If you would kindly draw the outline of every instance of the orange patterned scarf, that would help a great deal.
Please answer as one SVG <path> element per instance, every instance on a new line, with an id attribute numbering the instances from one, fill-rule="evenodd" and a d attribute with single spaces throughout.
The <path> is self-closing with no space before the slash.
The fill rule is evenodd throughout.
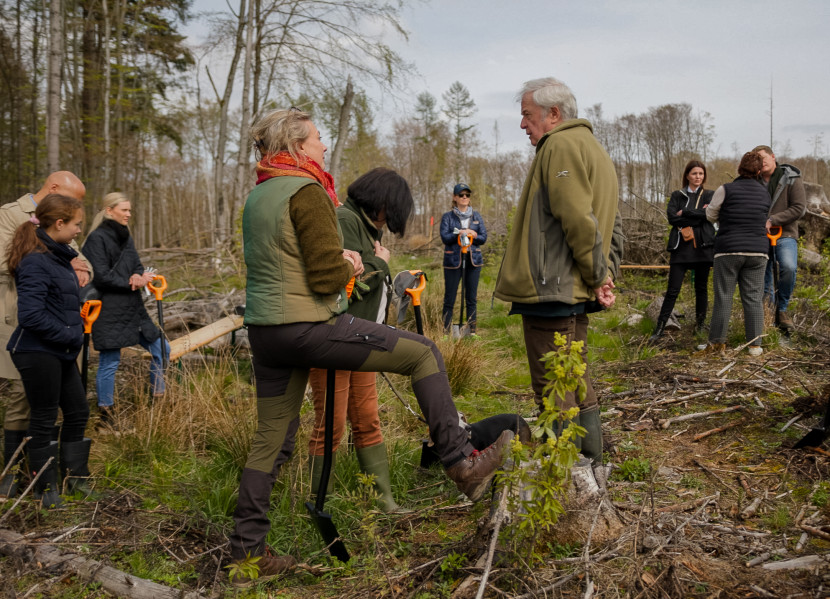
<path id="1" fill-rule="evenodd" d="M 257 185 L 271 178 L 281 176 L 292 176 L 303 177 L 315 180 L 322 185 L 332 200 L 335 207 L 341 205 L 336 194 L 333 177 L 321 168 L 319 164 L 311 158 L 307 158 L 301 165 L 285 150 L 269 157 L 265 157 L 256 165 L 257 179 Z"/>

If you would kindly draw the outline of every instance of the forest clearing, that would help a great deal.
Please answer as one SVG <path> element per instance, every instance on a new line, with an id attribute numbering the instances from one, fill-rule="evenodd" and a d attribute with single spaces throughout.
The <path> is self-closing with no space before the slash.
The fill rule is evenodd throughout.
<path id="1" fill-rule="evenodd" d="M 606 463 L 612 465 L 607 494 L 625 526 L 616 538 L 589 541 L 589 530 L 552 530 L 532 545 L 512 539 L 509 525 L 504 527 L 483 597 L 821 597 L 829 594 L 830 456 L 823 450 L 793 450 L 792 445 L 818 424 L 830 396 L 828 342 L 828 274 L 826 257 L 820 270 L 801 272 L 793 311 L 798 329 L 789 342 L 768 326 L 764 355 L 754 359 L 742 351 L 742 319 L 733 311 L 729 348 L 723 355 L 696 352 L 690 322 L 654 347 L 644 343 L 654 323 L 646 318 L 632 325 L 664 286 L 659 271 L 624 270 L 615 307 L 591 317 L 589 362 L 601 403 Z M 379 380 L 383 432 L 389 448 L 393 488 L 398 502 L 414 512 L 390 516 L 374 510 L 352 452 L 342 447 L 327 507 L 353 558 L 346 565 L 330 558 L 303 505 L 309 496 L 306 441 L 314 411 L 304 402 L 298 450 L 279 476 L 272 498 L 270 545 L 302 562 L 297 572 L 243 591 L 229 586 L 226 551 L 240 473 L 255 422 L 249 357 L 240 331 L 238 345 L 209 349 L 180 361 L 165 398 L 151 402 L 143 386 L 147 364 L 136 354 L 119 382 L 118 412 L 123 431 L 118 437 L 92 432 L 95 442 L 91 466 L 100 501 L 69 501 L 64 509 L 42 512 L 31 500 L 0 505 L 0 574 L 9 597 L 163 596 L 214 597 L 473 597 L 483 570 L 475 562 L 488 549 L 476 527 L 487 518 L 490 501 L 470 505 L 438 468 L 423 470 L 417 467 L 424 428 Z M 486 266 L 480 288 L 479 340 L 440 339 L 441 275 L 432 263 L 423 305 L 427 330 L 444 354 L 456 402 L 471 421 L 505 411 L 534 416 L 520 325 L 501 302 L 488 305 L 495 269 Z M 171 329 L 178 310 L 198 326 L 198 308 L 229 311 L 242 297 L 240 272 L 211 272 L 200 257 L 186 254 L 158 263 L 172 283 L 164 306 Z M 430 256 L 399 249 L 398 268 L 423 267 Z M 130 585 L 119 572 L 164 586 L 165 591 Z M 403 377 L 393 377 L 393 384 L 413 401 Z M 681 295 L 678 311 L 690 310 L 692 298 Z"/>

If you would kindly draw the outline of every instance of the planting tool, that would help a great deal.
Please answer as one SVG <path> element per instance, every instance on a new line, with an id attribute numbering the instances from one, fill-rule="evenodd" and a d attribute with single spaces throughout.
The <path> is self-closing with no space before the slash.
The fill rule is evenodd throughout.
<path id="1" fill-rule="evenodd" d="M 421 271 L 411 270 L 408 272 L 418 280 L 418 285 L 415 287 L 409 287 L 405 289 L 405 293 L 410 296 L 412 302 L 415 318 L 417 331 L 420 335 L 424 335 L 424 330 L 421 309 L 421 294 L 425 288 L 426 280 L 426 275 Z"/>
<path id="2" fill-rule="evenodd" d="M 461 247 L 461 279 L 460 283 L 461 289 L 459 324 L 452 327 L 452 335 L 453 339 L 459 339 L 469 335 L 469 328 L 464 322 L 465 298 L 465 286 L 466 258 L 472 241 L 467 235 L 461 235 L 459 229 L 455 229 L 454 233 L 458 235 L 458 243 Z"/>
<path id="3" fill-rule="evenodd" d="M 161 335 L 161 345 L 162 367 L 163 371 L 166 371 L 168 360 L 165 335 L 164 331 L 163 312 L 163 306 L 162 301 L 163 297 L 163 293 L 167 288 L 167 283 L 166 278 L 162 275 L 155 274 L 151 282 L 147 284 L 147 288 L 154 294 L 157 302 L 159 327 Z M 160 281 L 158 285 L 154 285 L 154 281 Z"/>
<path id="4" fill-rule="evenodd" d="M 328 548 L 330 554 L 345 563 L 349 561 L 350 556 L 333 522 L 331 515 L 324 511 L 325 498 L 331 472 L 334 422 L 335 380 L 336 369 L 328 369 L 327 374 L 324 419 L 324 447 L 323 464 L 316 498 L 315 502 L 306 502 L 305 506 Z"/>
<path id="5" fill-rule="evenodd" d="M 89 351 L 90 337 L 93 323 L 95 322 L 100 314 L 102 304 L 101 300 L 87 300 L 81 308 L 81 315 L 84 325 L 84 331 L 82 357 L 82 363 L 81 378 L 84 391 L 87 391 L 88 377 Z"/>
<path id="6" fill-rule="evenodd" d="M 830 435 L 830 431 L 828 431 L 828 424 L 830 424 L 830 398 L 828 398 L 828 404 L 824 415 L 819 425 L 815 427 L 794 445 L 795 450 L 808 447 L 819 447 Z"/>

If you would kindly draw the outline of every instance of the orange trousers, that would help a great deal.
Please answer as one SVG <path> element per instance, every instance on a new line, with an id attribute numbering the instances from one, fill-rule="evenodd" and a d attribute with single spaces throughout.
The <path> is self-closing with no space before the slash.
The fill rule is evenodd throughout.
<path id="1" fill-rule="evenodd" d="M 334 411 L 333 452 L 337 450 L 345 430 L 347 416 L 351 426 L 355 447 L 362 448 L 373 446 L 383 442 L 378 411 L 378 401 L 375 372 L 342 371 L 338 370 L 336 374 Z M 315 411 L 315 423 L 309 443 L 309 455 L 322 456 L 324 452 L 324 413 L 327 369 L 310 368 L 309 379 Z"/>

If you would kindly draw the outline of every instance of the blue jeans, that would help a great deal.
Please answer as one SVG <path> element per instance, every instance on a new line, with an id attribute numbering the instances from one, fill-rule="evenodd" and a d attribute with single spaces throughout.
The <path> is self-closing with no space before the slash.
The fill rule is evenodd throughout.
<path id="1" fill-rule="evenodd" d="M 787 310 L 796 282 L 798 250 L 798 244 L 796 239 L 788 237 L 783 237 L 778 240 L 775 250 L 779 273 L 779 279 L 777 303 L 777 309 L 782 312 Z M 765 280 L 765 296 L 772 297 L 774 290 L 772 255 L 766 269 Z"/>
<path id="2" fill-rule="evenodd" d="M 120 349 L 99 351 L 99 363 L 96 378 L 96 385 L 98 397 L 98 406 L 103 407 L 111 407 L 114 403 L 115 374 L 120 363 Z M 139 341 L 140 345 L 151 354 L 150 383 L 153 395 L 163 393 L 165 389 L 164 373 L 162 367 L 161 345 L 162 335 L 153 342 L 148 342 L 144 336 L 140 334 Z M 165 342 L 166 352 L 169 356 L 170 348 L 169 343 Z"/>

